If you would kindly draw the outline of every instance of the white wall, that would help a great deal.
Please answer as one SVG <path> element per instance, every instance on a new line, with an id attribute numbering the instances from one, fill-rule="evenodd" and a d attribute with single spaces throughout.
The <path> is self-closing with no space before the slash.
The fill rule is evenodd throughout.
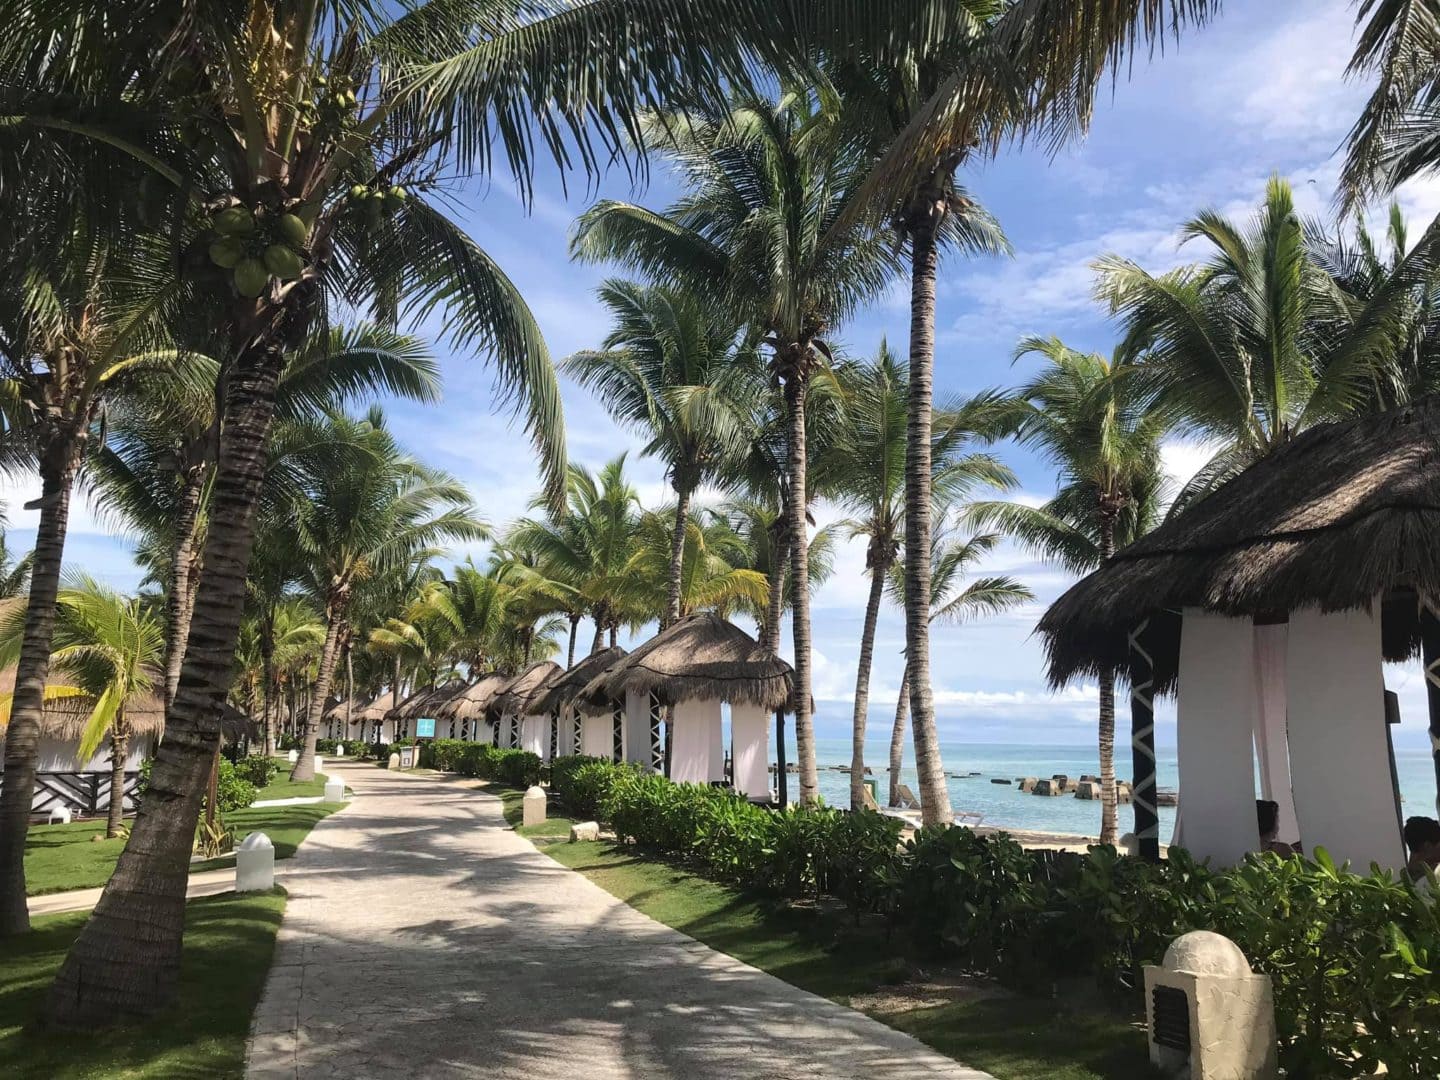
<path id="1" fill-rule="evenodd" d="M 1384 714 L 1380 624 L 1367 610 L 1325 614 L 1310 610 L 1291 613 L 1288 636 L 1287 679 L 1291 779 L 1301 839 L 1308 853 L 1323 845 L 1337 863 L 1349 860 L 1357 872 L 1366 872 L 1371 862 L 1397 869 L 1405 864 L 1395 803 Z"/>
<path id="2" fill-rule="evenodd" d="M 1182 822 L 1181 842 L 1196 858 L 1208 858 L 1217 866 L 1233 865 L 1259 846 L 1255 801 L 1253 743 L 1258 711 L 1253 625 L 1249 619 L 1235 619 L 1187 607 L 1183 614 L 1177 698 L 1177 751 Z"/>

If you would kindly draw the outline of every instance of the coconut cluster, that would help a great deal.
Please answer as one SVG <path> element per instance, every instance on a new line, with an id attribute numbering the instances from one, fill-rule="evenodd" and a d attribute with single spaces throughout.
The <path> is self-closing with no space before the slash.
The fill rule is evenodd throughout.
<path id="1" fill-rule="evenodd" d="M 209 259 L 217 266 L 231 271 L 235 287 L 242 296 L 253 298 L 262 294 L 272 277 L 284 282 L 298 278 L 304 270 L 304 248 L 309 236 L 310 227 L 302 217 L 294 213 L 258 214 L 243 206 L 233 206 L 217 212 L 211 221 L 216 238 L 209 244 Z"/>

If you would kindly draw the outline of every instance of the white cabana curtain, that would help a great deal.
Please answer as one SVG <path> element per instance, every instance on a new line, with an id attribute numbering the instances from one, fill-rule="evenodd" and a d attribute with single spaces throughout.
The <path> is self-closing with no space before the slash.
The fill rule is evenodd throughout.
<path id="1" fill-rule="evenodd" d="M 608 759 L 612 756 L 613 716 L 608 712 L 598 715 L 583 714 L 581 720 L 581 743 L 580 754 Z"/>
<path id="2" fill-rule="evenodd" d="M 717 701 L 691 701 L 679 702 L 674 708 L 674 730 L 671 744 L 670 779 L 677 783 L 709 783 L 717 766 L 711 759 L 721 751 L 721 703 Z M 717 764 L 723 771 L 723 760 Z"/>
<path id="3" fill-rule="evenodd" d="M 1290 764 L 1296 816 L 1307 853 L 1323 845 L 1337 863 L 1349 860 L 1356 871 L 1364 873 L 1372 861 L 1396 870 L 1405 864 L 1395 806 L 1388 738 L 1385 723 L 1380 623 L 1367 609 L 1324 614 L 1314 610 L 1291 612 L 1288 637 L 1286 683 L 1290 740 Z"/>
<path id="4" fill-rule="evenodd" d="M 736 789 L 750 798 L 767 800 L 770 796 L 770 781 L 768 765 L 769 731 L 769 714 L 755 705 L 732 705 L 730 710 L 731 718 L 731 736 L 733 751 L 733 782 Z"/>
<path id="5" fill-rule="evenodd" d="M 1254 648 L 1258 703 L 1255 742 L 1262 798 L 1275 801 L 1279 807 L 1277 840 L 1292 844 L 1300 840 L 1292 790 L 1288 740 L 1286 679 L 1288 627 L 1283 623 L 1254 626 Z"/>

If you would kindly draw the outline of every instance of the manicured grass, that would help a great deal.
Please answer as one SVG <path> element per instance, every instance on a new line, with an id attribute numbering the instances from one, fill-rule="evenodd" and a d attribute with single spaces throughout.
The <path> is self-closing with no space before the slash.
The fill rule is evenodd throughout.
<path id="1" fill-rule="evenodd" d="M 104 839 L 105 823 L 101 820 L 60 825 L 32 826 L 28 832 L 25 862 L 27 893 L 32 896 L 102 886 L 108 881 L 125 843 L 125 838 Z M 277 859 L 290 858 L 317 822 L 340 808 L 342 804 L 322 803 L 296 806 L 251 808 L 232 812 L 226 818 L 236 833 L 237 842 L 255 830 L 265 831 L 275 846 Z M 192 872 L 234 865 L 233 858 L 193 863 Z"/>
<path id="2" fill-rule="evenodd" d="M 665 924 L 790 983 L 843 1003 L 906 979 L 909 970 L 880 926 L 872 922 L 856 927 L 848 916 L 781 905 L 749 896 L 678 867 L 604 842 L 544 845 L 542 850 L 558 861 L 585 874 L 616 897 Z M 1005 1080 L 1094 1080 L 1151 1076 L 1143 1033 L 1121 1018 L 1048 1000 L 956 994 L 957 999 L 919 1005 L 866 1009 L 885 1023 L 908 1032 L 951 1057 Z M 917 1000 L 935 1000 L 935 994 L 916 994 Z"/>
<path id="3" fill-rule="evenodd" d="M 290 767 L 287 763 L 283 769 L 270 784 L 258 791 L 256 801 L 274 800 L 301 797 L 319 797 L 324 795 L 324 788 L 328 778 L 319 774 L 309 781 L 293 782 L 289 780 L 289 771 Z"/>
<path id="4" fill-rule="evenodd" d="M 174 1007 L 144 1024 L 79 1033 L 34 1031 L 32 1023 L 42 1008 L 46 989 L 88 915 L 81 913 L 36 918 L 31 934 L 0 940 L 0 1075 L 10 1080 L 76 1080 L 88 1078 L 242 1077 L 248 1024 L 266 979 L 285 902 L 283 889 L 264 894 L 228 895 L 192 901 L 188 908 L 179 993 Z"/>

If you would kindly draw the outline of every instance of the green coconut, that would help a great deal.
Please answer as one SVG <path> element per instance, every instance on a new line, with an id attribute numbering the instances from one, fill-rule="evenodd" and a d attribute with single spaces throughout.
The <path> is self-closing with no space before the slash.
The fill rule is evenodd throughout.
<path id="1" fill-rule="evenodd" d="M 216 266 L 227 269 L 234 269 L 245 255 L 245 243 L 241 238 L 234 236 L 226 236 L 215 241 L 209 247 L 209 257 Z"/>
<path id="2" fill-rule="evenodd" d="M 389 189 L 387 193 L 387 204 L 393 207 L 397 207 L 401 205 L 406 201 L 408 194 L 404 188 L 400 186 L 396 186 Z"/>
<path id="3" fill-rule="evenodd" d="M 265 265 L 261 260 L 250 257 L 240 261 L 233 271 L 234 282 L 238 292 L 243 296 L 254 298 L 259 296 L 266 286 L 270 275 Z"/>
<path id="4" fill-rule="evenodd" d="M 243 207 L 232 207 L 222 211 L 215 216 L 214 223 L 216 229 L 223 234 L 234 236 L 243 236 L 252 233 L 255 228 L 255 220 L 253 214 L 247 209 Z"/>
<path id="5" fill-rule="evenodd" d="M 368 193 L 368 189 L 365 185 L 357 184 L 352 186 L 349 193 L 352 200 L 360 200 L 365 198 Z"/>
<path id="6" fill-rule="evenodd" d="M 287 213 L 279 216 L 276 222 L 277 230 L 281 238 L 293 247 L 299 247 L 304 245 L 308 237 L 309 227 L 302 218 L 292 213 Z"/>
<path id="7" fill-rule="evenodd" d="M 265 268 L 272 274 L 282 280 L 292 280 L 300 276 L 304 266 L 300 258 L 290 247 L 282 243 L 270 244 L 265 250 L 263 260 Z"/>

